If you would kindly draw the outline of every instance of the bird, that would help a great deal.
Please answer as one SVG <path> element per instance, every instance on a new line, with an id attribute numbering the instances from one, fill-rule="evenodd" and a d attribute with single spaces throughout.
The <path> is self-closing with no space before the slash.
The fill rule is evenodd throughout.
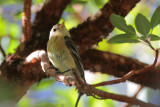
<path id="1" fill-rule="evenodd" d="M 83 82 L 86 82 L 84 75 L 84 70 L 83 66 L 81 62 L 80 56 L 77 48 L 75 44 L 71 38 L 71 36 L 69 32 L 66 28 L 65 26 L 65 22 L 62 22 L 64 23 L 54 25 L 51 30 L 49 35 L 49 39 L 47 45 L 47 52 L 49 60 L 52 64 L 54 69 L 55 68 L 58 72 L 65 74 L 70 75 L 68 76 L 73 76 L 73 70 L 75 71 L 79 79 L 79 80 L 83 80 Z"/>

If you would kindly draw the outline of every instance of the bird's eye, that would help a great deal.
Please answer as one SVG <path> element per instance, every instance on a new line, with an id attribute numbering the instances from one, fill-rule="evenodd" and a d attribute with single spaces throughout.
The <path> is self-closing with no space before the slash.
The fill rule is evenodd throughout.
<path id="1" fill-rule="evenodd" d="M 54 32 L 58 29 L 56 28 L 52 30 L 54 31 Z"/>

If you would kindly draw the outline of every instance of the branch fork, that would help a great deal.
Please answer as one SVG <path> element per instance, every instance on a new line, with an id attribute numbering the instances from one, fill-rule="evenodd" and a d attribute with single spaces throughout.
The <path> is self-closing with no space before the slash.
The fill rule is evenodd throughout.
<path id="1" fill-rule="evenodd" d="M 119 82 L 123 82 L 136 73 L 132 73 L 136 71 L 132 71 L 130 72 L 120 79 L 106 82 L 104 82 L 105 84 L 100 83 L 97 85 L 90 85 L 80 80 L 75 72 L 74 71 L 74 76 L 67 76 L 62 74 L 58 74 L 57 75 L 56 70 L 52 69 L 46 69 L 50 67 L 50 65 L 49 60 L 47 55 L 45 51 L 43 50 L 39 50 L 34 52 L 26 58 L 26 62 L 32 62 L 32 59 L 40 59 L 41 61 L 41 66 L 44 72 L 49 76 L 55 78 L 55 80 L 59 82 L 63 82 L 66 86 L 70 86 L 70 84 L 74 86 L 78 89 L 79 95 L 79 96 L 76 103 L 76 107 L 78 106 L 78 102 L 80 98 L 83 94 L 86 94 L 87 96 L 91 96 L 97 99 L 111 99 L 123 102 L 126 102 L 130 104 L 138 105 L 148 107 L 159 107 L 155 105 L 150 103 L 146 103 L 142 101 L 135 98 L 115 94 L 106 92 L 95 88 L 95 87 L 99 86 L 103 86 L 105 85 L 119 83 Z M 149 70 L 148 69 L 148 68 L 152 68 L 156 65 L 154 64 L 152 64 L 152 65 L 145 68 L 141 70 L 137 70 L 142 72 L 139 73 Z M 155 60 L 158 58 L 157 56 Z M 157 50 L 156 52 L 158 52 Z"/>

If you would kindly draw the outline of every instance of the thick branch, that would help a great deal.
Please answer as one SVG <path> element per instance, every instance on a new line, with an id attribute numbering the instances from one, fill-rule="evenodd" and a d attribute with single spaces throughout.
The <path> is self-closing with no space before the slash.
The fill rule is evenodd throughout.
<path id="1" fill-rule="evenodd" d="M 84 53 L 81 55 L 82 61 L 82 62 L 84 65 L 85 69 L 88 69 L 94 72 L 99 72 L 116 76 L 117 77 L 122 77 L 130 71 L 133 70 L 138 70 L 143 68 L 148 65 L 143 63 L 142 63 L 137 60 L 128 57 L 120 56 L 122 55 L 117 55 L 112 53 L 99 51 L 97 50 L 95 50 L 91 49 L 93 50 L 88 50 Z M 135 75 L 129 79 L 130 81 L 146 86 L 156 89 L 160 89 L 160 72 L 159 72 L 155 69 L 153 69 L 153 70 L 142 73 L 138 75 Z"/>
<path id="2" fill-rule="evenodd" d="M 52 0 L 47 4 L 45 4 L 43 8 L 38 12 L 37 13 L 34 21 L 32 25 L 32 29 L 31 40 L 27 41 L 23 44 L 20 45 L 16 53 L 17 54 L 23 57 L 25 57 L 31 53 L 32 52 L 38 49 L 46 49 L 47 41 L 48 41 L 49 33 L 53 25 L 57 24 L 61 17 L 63 11 L 67 5 L 68 4 L 69 4 L 71 0 Z"/>
<path id="3" fill-rule="evenodd" d="M 117 14 L 124 17 L 125 16 L 129 13 L 128 12 L 132 10 L 132 8 L 141 0 L 111 0 L 106 4 L 105 4 L 103 8 L 99 11 L 98 11 L 96 15 L 93 16 L 88 18 L 85 22 L 81 24 L 76 28 L 71 29 L 70 32 L 72 36 L 73 39 L 78 46 L 80 46 L 80 52 L 83 52 L 88 49 L 93 45 L 100 41 L 102 39 L 102 35 L 108 36 L 108 34 L 112 31 L 114 27 L 112 25 L 110 21 L 110 15 L 113 13 Z"/>
<path id="4" fill-rule="evenodd" d="M 70 32 L 72 36 L 75 43 L 80 46 L 80 51 L 82 52 L 89 48 L 94 44 L 101 40 L 101 36 L 103 35 L 107 35 L 106 36 L 112 31 L 114 27 L 111 24 L 109 18 L 112 13 L 115 13 L 120 15 L 123 16 L 123 17 L 127 15 L 128 13 L 140 0 L 110 0 L 97 14 L 87 19 L 84 23 L 80 24 L 77 28 L 73 28 Z M 66 4 L 68 4 L 71 0 L 53 0 L 51 1 L 53 5 L 44 5 L 44 7 L 41 11 L 37 13 L 36 18 L 32 26 L 32 40 L 19 47 L 19 49 L 17 52 L 18 54 L 22 56 L 26 56 L 33 51 L 34 51 L 37 49 L 44 49 L 46 48 L 46 44 L 48 40 L 49 32 L 52 26 L 58 22 L 59 18 L 62 13 L 64 8 L 65 8 Z M 25 50 L 22 49 L 26 48 L 25 49 Z"/>
<path id="5" fill-rule="evenodd" d="M 44 5 L 44 6 L 37 14 L 34 22 L 32 26 L 32 29 L 31 40 L 25 42 L 21 44 L 15 54 L 7 56 L 5 60 L 1 65 L 0 70 L 0 83 L 1 81 L 0 87 L 0 91 L 5 93 L 9 93 L 9 95 L 4 97 L 2 96 L 0 96 L 0 103 L 4 101 L 12 100 L 12 101 L 16 102 L 24 95 L 31 85 L 32 85 L 43 78 L 46 77 L 45 73 L 43 72 L 42 71 L 39 61 L 35 63 L 25 63 L 24 60 L 26 56 L 33 52 L 33 51 L 43 47 L 44 49 L 46 48 L 46 44 L 48 39 L 49 31 L 53 25 L 57 23 L 59 20 L 64 9 L 70 1 L 71 0 L 51 0 L 51 1 Z"/>
<path id="6" fill-rule="evenodd" d="M 40 65 L 40 61 L 36 61 L 35 63 L 22 63 L 23 60 L 21 58 L 14 56 L 9 56 L 15 59 L 14 60 L 13 62 L 6 62 L 4 66 L 3 63 L 1 69 L 2 75 L 0 77 L 0 90 L 1 94 L 0 99 L 0 105 L 3 101 L 4 102 L 12 101 L 14 104 L 10 103 L 8 104 L 12 104 L 9 106 L 12 106 L 17 103 L 23 96 L 32 85 L 38 81 L 40 81 L 41 78 L 45 78 L 46 77 L 45 73 L 44 73 L 39 65 Z M 7 64 L 13 66 L 6 66 Z M 14 67 L 15 65 L 16 67 L 16 68 Z"/>

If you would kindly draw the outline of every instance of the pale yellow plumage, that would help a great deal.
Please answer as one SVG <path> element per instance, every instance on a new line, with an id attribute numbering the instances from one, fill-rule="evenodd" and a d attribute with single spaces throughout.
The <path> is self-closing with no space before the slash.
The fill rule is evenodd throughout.
<path id="1" fill-rule="evenodd" d="M 76 66 L 73 58 L 70 53 L 65 44 L 64 38 L 63 36 L 60 36 L 56 37 L 51 37 L 49 41 L 48 40 L 47 48 L 48 56 L 51 62 L 55 67 L 59 69 L 60 72 L 63 72 L 69 70 L 71 68 L 75 68 Z"/>
<path id="2" fill-rule="evenodd" d="M 84 75 L 84 70 L 80 60 L 79 54 L 75 45 L 71 39 L 69 33 L 65 27 L 64 23 L 60 24 L 62 25 L 54 25 L 50 32 L 50 35 L 49 40 L 47 44 L 47 51 L 50 62 L 52 63 L 54 67 L 59 68 L 57 69 L 61 72 L 69 71 L 72 76 L 72 70 L 74 70 L 76 71 L 78 76 L 81 76 L 84 80 L 85 82 Z"/>

